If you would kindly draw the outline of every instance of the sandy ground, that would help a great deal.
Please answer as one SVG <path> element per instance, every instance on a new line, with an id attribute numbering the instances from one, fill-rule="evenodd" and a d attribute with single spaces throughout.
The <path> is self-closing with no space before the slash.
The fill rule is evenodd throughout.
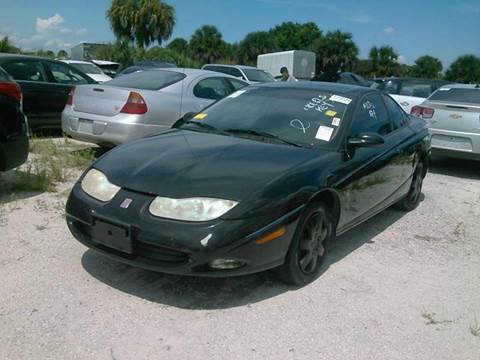
<path id="1" fill-rule="evenodd" d="M 408 214 L 390 209 L 343 236 L 332 245 L 324 271 L 316 281 L 304 288 L 292 288 L 282 284 L 268 273 L 229 279 L 202 279 L 172 276 L 137 269 L 108 260 L 79 244 L 69 233 L 63 215 L 64 204 L 71 183 L 62 185 L 57 193 L 18 194 L 0 199 L 0 359 L 346 359 L 480 359 L 480 164 L 472 162 L 437 160 L 424 184 L 424 199 L 418 209 Z"/>

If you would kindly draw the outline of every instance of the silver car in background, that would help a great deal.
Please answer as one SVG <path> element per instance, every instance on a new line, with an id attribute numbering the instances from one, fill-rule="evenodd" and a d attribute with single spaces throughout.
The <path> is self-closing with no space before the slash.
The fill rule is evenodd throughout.
<path id="1" fill-rule="evenodd" d="M 222 73 L 230 75 L 241 79 L 251 84 L 267 82 L 274 82 L 275 78 L 269 72 L 255 67 L 242 65 L 234 65 L 212 64 L 206 64 L 201 68 L 204 70 L 208 70 Z"/>
<path id="2" fill-rule="evenodd" d="M 170 128 L 173 123 L 189 112 L 197 113 L 212 103 L 249 84 L 230 76 L 204 70 L 190 69 L 168 68 L 170 69 L 153 69 L 122 76 L 100 85 L 92 85 L 78 86 L 71 91 L 62 115 L 62 128 L 64 133 L 72 138 L 105 146 L 117 145 L 127 141 L 140 138 Z"/>
<path id="3" fill-rule="evenodd" d="M 436 91 L 420 105 L 412 107 L 411 114 L 424 118 L 429 124 L 429 131 L 431 138 L 431 146 L 433 154 L 445 155 L 453 157 L 472 159 L 480 159 L 480 85 L 473 85 L 454 84 L 443 86 Z"/>

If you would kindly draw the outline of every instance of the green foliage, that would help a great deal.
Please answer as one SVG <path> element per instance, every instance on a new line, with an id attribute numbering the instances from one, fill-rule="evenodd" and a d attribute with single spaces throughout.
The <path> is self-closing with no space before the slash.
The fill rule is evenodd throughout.
<path id="1" fill-rule="evenodd" d="M 184 54 L 187 52 L 188 48 L 188 41 L 182 38 L 176 38 L 172 40 L 167 46 L 168 49 L 176 52 L 180 54 Z"/>
<path id="2" fill-rule="evenodd" d="M 270 36 L 272 37 L 274 42 L 276 51 L 293 50 L 312 50 L 314 41 L 321 37 L 322 33 L 316 24 L 312 22 L 309 22 L 302 24 L 290 22 L 284 22 L 276 26 L 269 31 Z"/>
<path id="3" fill-rule="evenodd" d="M 220 59 L 229 55 L 229 48 L 227 43 L 223 40 L 222 35 L 215 26 L 209 25 L 205 25 L 195 31 L 190 40 L 188 48 L 189 48 L 189 53 L 192 58 L 199 61 L 204 64 L 217 62 Z"/>
<path id="4" fill-rule="evenodd" d="M 134 63 L 139 59 L 139 55 L 141 52 L 140 48 L 132 47 L 128 42 L 116 41 L 118 42 L 104 44 L 103 46 L 98 48 L 93 54 L 93 58 L 104 60 L 117 62 L 121 64 L 125 67 L 131 66 Z"/>
<path id="5" fill-rule="evenodd" d="M 198 62 L 184 55 L 173 50 L 167 48 L 157 47 L 153 47 L 148 50 L 143 57 L 143 59 L 150 60 L 158 60 L 166 62 L 174 63 L 179 67 L 194 68 L 198 68 L 202 65 Z"/>
<path id="6" fill-rule="evenodd" d="M 256 65 L 258 55 L 271 52 L 278 50 L 277 49 L 274 38 L 272 37 L 270 32 L 264 31 L 260 31 L 256 32 L 252 32 L 246 35 L 246 37 L 238 44 L 237 55 L 238 62 L 243 64 L 252 65 Z"/>
<path id="7" fill-rule="evenodd" d="M 400 70 L 400 66 L 398 62 L 398 55 L 394 49 L 390 46 L 383 46 L 379 47 L 373 46 L 369 53 L 369 59 L 371 63 L 371 71 L 372 75 L 377 77 L 384 76 L 398 76 Z"/>
<path id="8" fill-rule="evenodd" d="M 315 41 L 314 49 L 317 55 L 317 78 L 327 81 L 337 81 L 339 72 L 352 71 L 358 59 L 358 55 L 359 51 L 357 45 L 353 42 L 351 33 L 342 32 L 339 30 L 334 31 L 329 31 L 325 36 L 320 38 Z"/>
<path id="9" fill-rule="evenodd" d="M 21 50 L 13 45 L 8 36 L 6 36 L 0 39 L 0 53 L 19 53 L 22 51 Z"/>
<path id="10" fill-rule="evenodd" d="M 426 78 L 437 79 L 441 78 L 442 74 L 441 74 L 443 67 L 441 61 L 437 58 L 428 55 L 424 55 L 415 60 L 415 64 L 412 67 L 411 75 L 415 77 L 421 77 Z"/>
<path id="11" fill-rule="evenodd" d="M 107 12 L 107 17 L 110 22 L 112 30 L 119 40 L 131 42 L 142 48 L 148 46 L 156 41 L 160 44 L 171 36 L 175 23 L 175 10 L 172 6 L 167 4 L 160 0 L 113 0 L 111 5 Z"/>
<path id="12" fill-rule="evenodd" d="M 480 58 L 476 56 L 471 54 L 467 54 L 459 57 L 452 63 L 446 73 L 445 78 L 446 80 L 463 83 L 480 83 Z"/>
<path id="13" fill-rule="evenodd" d="M 69 56 L 66 50 L 60 50 L 59 52 L 58 50 L 57 57 L 59 59 L 64 59 L 62 60 L 69 59 Z"/>
<path id="14" fill-rule="evenodd" d="M 39 50 L 35 52 L 35 55 L 41 57 L 52 59 L 56 58 L 55 57 L 55 53 L 51 50 Z"/>

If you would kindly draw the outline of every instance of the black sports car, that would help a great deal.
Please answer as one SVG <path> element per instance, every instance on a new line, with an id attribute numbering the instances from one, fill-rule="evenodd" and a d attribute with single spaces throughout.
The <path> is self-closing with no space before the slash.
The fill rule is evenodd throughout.
<path id="1" fill-rule="evenodd" d="M 203 276 L 227 276 L 251 273 L 278 267 L 288 283 L 307 284 L 318 274 L 325 252 L 324 241 L 343 233 L 393 204 L 407 210 L 413 210 L 419 202 L 423 178 L 427 172 L 429 153 L 428 133 L 423 120 L 406 114 L 389 96 L 373 89 L 332 83 L 294 82 L 288 83 L 272 83 L 247 87 L 214 104 L 192 118 L 187 117 L 178 121 L 171 130 L 155 136 L 128 143 L 107 153 L 83 174 L 71 192 L 66 208 L 68 225 L 73 235 L 85 245 L 122 262 L 162 272 Z"/>

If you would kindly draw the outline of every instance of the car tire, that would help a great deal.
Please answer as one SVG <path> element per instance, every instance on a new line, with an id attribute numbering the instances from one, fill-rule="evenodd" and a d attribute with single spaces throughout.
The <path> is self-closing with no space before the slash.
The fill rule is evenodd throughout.
<path id="1" fill-rule="evenodd" d="M 398 202 L 395 206 L 398 209 L 404 211 L 411 211 L 415 209 L 419 205 L 422 191 L 423 180 L 424 176 L 424 166 L 423 162 L 419 162 L 416 167 L 413 175 L 412 180 L 409 191 L 405 197 Z"/>
<path id="2" fill-rule="evenodd" d="M 328 215 L 326 206 L 321 203 L 315 203 L 308 206 L 303 213 L 298 223 L 284 263 L 278 270 L 278 274 L 281 280 L 290 285 L 301 286 L 305 285 L 313 281 L 317 277 L 320 272 L 326 252 L 325 243 L 332 239 L 334 232 L 334 222 Z"/>

